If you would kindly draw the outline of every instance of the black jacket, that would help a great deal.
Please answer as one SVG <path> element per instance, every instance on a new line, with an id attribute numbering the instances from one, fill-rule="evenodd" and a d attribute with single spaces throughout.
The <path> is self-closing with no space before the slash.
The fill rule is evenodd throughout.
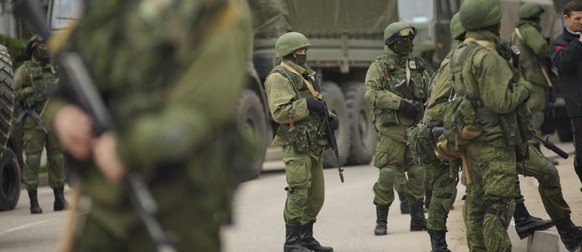
<path id="1" fill-rule="evenodd" d="M 571 117 L 582 117 L 582 42 L 579 41 L 580 34 L 571 34 L 565 27 L 563 33 L 551 44 L 551 59 L 553 63 L 558 70 L 559 76 L 568 114 Z"/>

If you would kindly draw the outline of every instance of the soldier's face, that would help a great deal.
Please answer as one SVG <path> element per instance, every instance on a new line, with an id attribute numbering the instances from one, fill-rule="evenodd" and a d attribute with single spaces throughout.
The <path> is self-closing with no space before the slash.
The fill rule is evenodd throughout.
<path id="1" fill-rule="evenodd" d="M 564 15 L 564 19 L 569 30 L 573 32 L 582 32 L 582 11 L 573 11 L 568 15 Z"/>

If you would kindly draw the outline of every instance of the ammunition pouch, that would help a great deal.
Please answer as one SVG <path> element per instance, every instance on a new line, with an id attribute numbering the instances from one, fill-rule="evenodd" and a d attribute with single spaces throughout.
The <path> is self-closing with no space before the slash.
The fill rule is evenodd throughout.
<path id="1" fill-rule="evenodd" d="M 374 113 L 373 122 L 377 131 L 381 133 L 382 133 L 383 129 L 388 127 L 393 126 L 399 125 L 399 121 L 397 113 L 397 111 L 380 109 L 374 109 Z"/>
<path id="2" fill-rule="evenodd" d="M 435 153 L 436 143 L 432 133 L 432 126 L 423 124 L 419 124 L 406 130 L 407 138 L 413 157 L 417 160 L 419 164 L 431 164 L 435 162 L 439 162 L 439 160 Z"/>
<path id="3" fill-rule="evenodd" d="M 311 151 L 314 147 L 324 147 L 327 145 L 327 141 L 325 139 L 321 139 L 318 134 L 318 127 L 313 123 L 307 123 L 305 124 L 296 124 L 294 128 L 290 128 L 289 125 L 280 125 L 277 131 L 277 135 L 287 143 L 292 145 L 297 153 L 307 153 Z"/>

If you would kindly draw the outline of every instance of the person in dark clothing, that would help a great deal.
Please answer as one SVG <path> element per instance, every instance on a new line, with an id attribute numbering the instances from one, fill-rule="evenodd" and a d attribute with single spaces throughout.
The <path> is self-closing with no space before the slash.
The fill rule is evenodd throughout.
<path id="1" fill-rule="evenodd" d="M 566 26 L 562 34 L 552 43 L 551 50 L 552 54 L 551 59 L 557 69 L 562 86 L 567 112 L 571 120 L 574 138 L 575 153 L 574 168 L 580 180 L 582 181 L 582 84 L 582 39 L 581 35 L 582 31 L 582 3 L 573 1 L 564 6 L 563 15 Z"/>

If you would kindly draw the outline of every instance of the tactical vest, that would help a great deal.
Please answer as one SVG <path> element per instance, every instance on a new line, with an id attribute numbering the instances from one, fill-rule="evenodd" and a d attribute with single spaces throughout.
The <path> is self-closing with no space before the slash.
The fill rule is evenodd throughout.
<path id="1" fill-rule="evenodd" d="M 47 94 L 56 88 L 57 85 L 56 80 L 58 78 L 58 74 L 53 64 L 44 64 L 44 65 L 30 61 L 26 61 L 23 66 L 25 70 L 24 73 L 28 73 L 28 76 L 23 76 L 24 78 L 23 83 L 21 88 L 32 87 L 33 91 L 29 96 L 34 100 L 34 104 L 30 108 L 34 109 L 37 113 L 41 113 L 42 110 L 47 99 Z M 20 106 L 25 107 L 23 102 Z"/>
<path id="2" fill-rule="evenodd" d="M 523 143 L 527 138 L 527 133 L 522 128 L 528 124 L 519 120 L 516 111 L 501 115 L 493 112 L 486 108 L 480 96 L 479 85 L 474 78 L 463 78 L 463 71 L 464 67 L 471 67 L 472 59 L 479 50 L 488 50 L 496 52 L 494 48 L 487 47 L 482 41 L 474 41 L 462 45 L 454 50 L 463 49 L 459 57 L 451 57 L 450 60 L 451 79 L 453 83 L 453 89 L 455 93 L 454 98 L 450 101 L 444 114 L 445 138 L 456 147 L 460 145 L 464 145 L 479 138 L 484 130 L 485 121 L 489 125 L 499 125 L 494 127 L 500 127 L 503 133 L 505 140 L 507 146 L 514 146 Z M 520 105 L 522 108 L 526 105 Z"/>
<path id="3" fill-rule="evenodd" d="M 317 134 L 321 123 L 322 117 L 310 111 L 309 116 L 303 120 L 294 122 L 294 128 L 291 128 L 289 124 L 282 124 L 278 126 L 276 133 L 280 138 L 289 144 L 293 144 L 295 150 L 301 153 L 305 153 L 311 150 L 315 147 L 322 147 L 327 146 L 327 141 Z M 305 83 L 303 77 L 292 72 L 288 69 L 278 64 L 269 74 L 277 73 L 287 78 L 291 83 L 296 95 L 294 101 L 303 99 L 316 98 Z M 316 83 L 312 83 L 315 88 Z"/>
<path id="4" fill-rule="evenodd" d="M 387 55 L 383 55 L 376 58 L 374 63 L 383 67 L 383 73 L 382 88 L 401 97 L 415 102 L 421 113 L 421 118 L 424 110 L 424 104 L 428 97 L 427 89 L 428 81 L 424 75 L 425 65 L 420 57 L 407 57 L 407 65 L 403 67 L 397 64 L 395 59 Z M 399 115 L 399 111 L 375 108 L 373 110 L 373 121 L 380 123 L 382 127 L 386 127 L 395 125 L 399 125 L 408 127 L 416 123 L 414 119 Z M 413 97 L 408 96 L 397 87 L 399 85 L 406 85 L 411 93 Z"/>

